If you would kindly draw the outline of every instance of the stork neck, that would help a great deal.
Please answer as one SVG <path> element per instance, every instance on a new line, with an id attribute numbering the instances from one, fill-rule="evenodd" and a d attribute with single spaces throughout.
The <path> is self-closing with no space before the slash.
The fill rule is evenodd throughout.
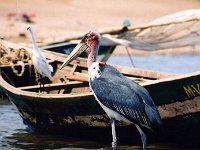
<path id="1" fill-rule="evenodd" d="M 88 69 L 94 61 L 95 62 L 96 62 L 97 56 L 98 55 L 99 43 L 100 42 L 96 41 L 94 42 L 89 46 L 87 52 L 88 50 L 88 56 L 87 63 Z"/>
<path id="2" fill-rule="evenodd" d="M 39 51 L 37 46 L 35 38 L 31 28 L 29 30 L 31 35 L 33 47 L 34 49 L 33 53 L 36 53 L 34 52 Z"/>

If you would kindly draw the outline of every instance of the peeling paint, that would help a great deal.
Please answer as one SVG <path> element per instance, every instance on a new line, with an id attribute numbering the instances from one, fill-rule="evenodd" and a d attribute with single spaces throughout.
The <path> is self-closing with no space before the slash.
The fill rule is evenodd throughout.
<path id="1" fill-rule="evenodd" d="M 200 112 L 200 97 L 197 97 L 191 100 L 188 100 L 180 102 L 176 102 L 171 104 L 167 104 L 159 106 L 158 105 L 158 110 L 162 119 L 170 118 L 183 115 L 193 113 Z"/>

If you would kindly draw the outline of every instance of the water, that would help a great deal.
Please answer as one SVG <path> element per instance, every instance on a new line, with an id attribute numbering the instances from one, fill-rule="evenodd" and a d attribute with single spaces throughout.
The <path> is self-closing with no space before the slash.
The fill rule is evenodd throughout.
<path id="1" fill-rule="evenodd" d="M 106 143 L 102 143 L 98 141 L 88 141 L 81 139 L 75 139 L 67 138 L 63 135 L 50 135 L 46 133 L 36 133 L 29 130 L 26 125 L 24 125 L 22 120 L 18 114 L 16 108 L 12 105 L 8 103 L 0 103 L 0 150 L 44 150 L 42 149 L 49 150 L 82 150 L 86 149 L 95 150 L 99 149 L 100 150 L 111 150 L 110 141 Z M 200 63 L 198 63 L 199 59 L 200 59 L 200 55 L 149 55 L 145 56 L 132 56 L 135 66 L 140 68 L 151 69 L 159 71 L 177 73 L 186 73 L 196 71 L 198 71 L 200 67 Z M 147 149 L 164 150 L 174 150 L 200 149 L 197 147 L 190 147 L 182 145 L 170 144 L 172 143 L 166 144 L 148 144 Z M 131 63 L 127 56 L 112 56 L 107 63 L 111 63 L 121 65 L 131 66 Z M 119 145 L 119 150 L 133 150 L 141 149 L 140 145 L 138 146 Z"/>
<path id="2" fill-rule="evenodd" d="M 155 70 L 164 72 L 175 73 L 187 73 L 191 72 L 198 71 L 200 70 L 200 65 L 199 61 L 200 59 L 200 55 L 196 54 L 180 55 L 161 55 L 151 54 L 153 55 L 141 56 L 134 56 L 132 55 L 131 57 L 134 63 L 134 64 L 137 68 L 141 68 Z M 108 63 L 111 63 L 126 66 L 132 66 L 129 57 L 125 56 L 113 56 L 109 59 Z"/>

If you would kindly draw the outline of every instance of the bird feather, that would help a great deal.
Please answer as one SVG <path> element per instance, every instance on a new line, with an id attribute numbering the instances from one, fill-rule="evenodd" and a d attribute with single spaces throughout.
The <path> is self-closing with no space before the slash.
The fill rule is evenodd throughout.
<path id="1" fill-rule="evenodd" d="M 151 128 L 154 126 L 161 126 L 161 120 L 156 107 L 147 90 L 141 86 L 125 77 L 118 71 L 113 67 L 108 65 L 101 70 L 103 72 L 102 73 L 100 77 L 95 79 L 92 81 L 90 81 L 90 85 L 98 100 L 106 107 L 118 113 L 131 122 L 145 127 L 147 128 Z"/>

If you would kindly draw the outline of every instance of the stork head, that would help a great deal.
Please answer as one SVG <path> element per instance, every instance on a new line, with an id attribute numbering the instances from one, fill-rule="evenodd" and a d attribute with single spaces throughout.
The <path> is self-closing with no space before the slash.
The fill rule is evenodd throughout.
<path id="1" fill-rule="evenodd" d="M 86 51 L 86 52 L 88 56 L 88 61 L 87 59 L 88 68 L 94 61 L 95 63 L 98 52 L 100 40 L 100 34 L 98 32 L 94 31 L 91 31 L 86 34 L 85 34 L 83 38 L 80 42 L 74 49 L 62 65 L 60 69 L 61 69 L 79 56 L 82 52 Z"/>
<path id="2" fill-rule="evenodd" d="M 27 25 L 26 28 L 27 30 L 31 30 L 31 26 L 29 25 Z"/>

